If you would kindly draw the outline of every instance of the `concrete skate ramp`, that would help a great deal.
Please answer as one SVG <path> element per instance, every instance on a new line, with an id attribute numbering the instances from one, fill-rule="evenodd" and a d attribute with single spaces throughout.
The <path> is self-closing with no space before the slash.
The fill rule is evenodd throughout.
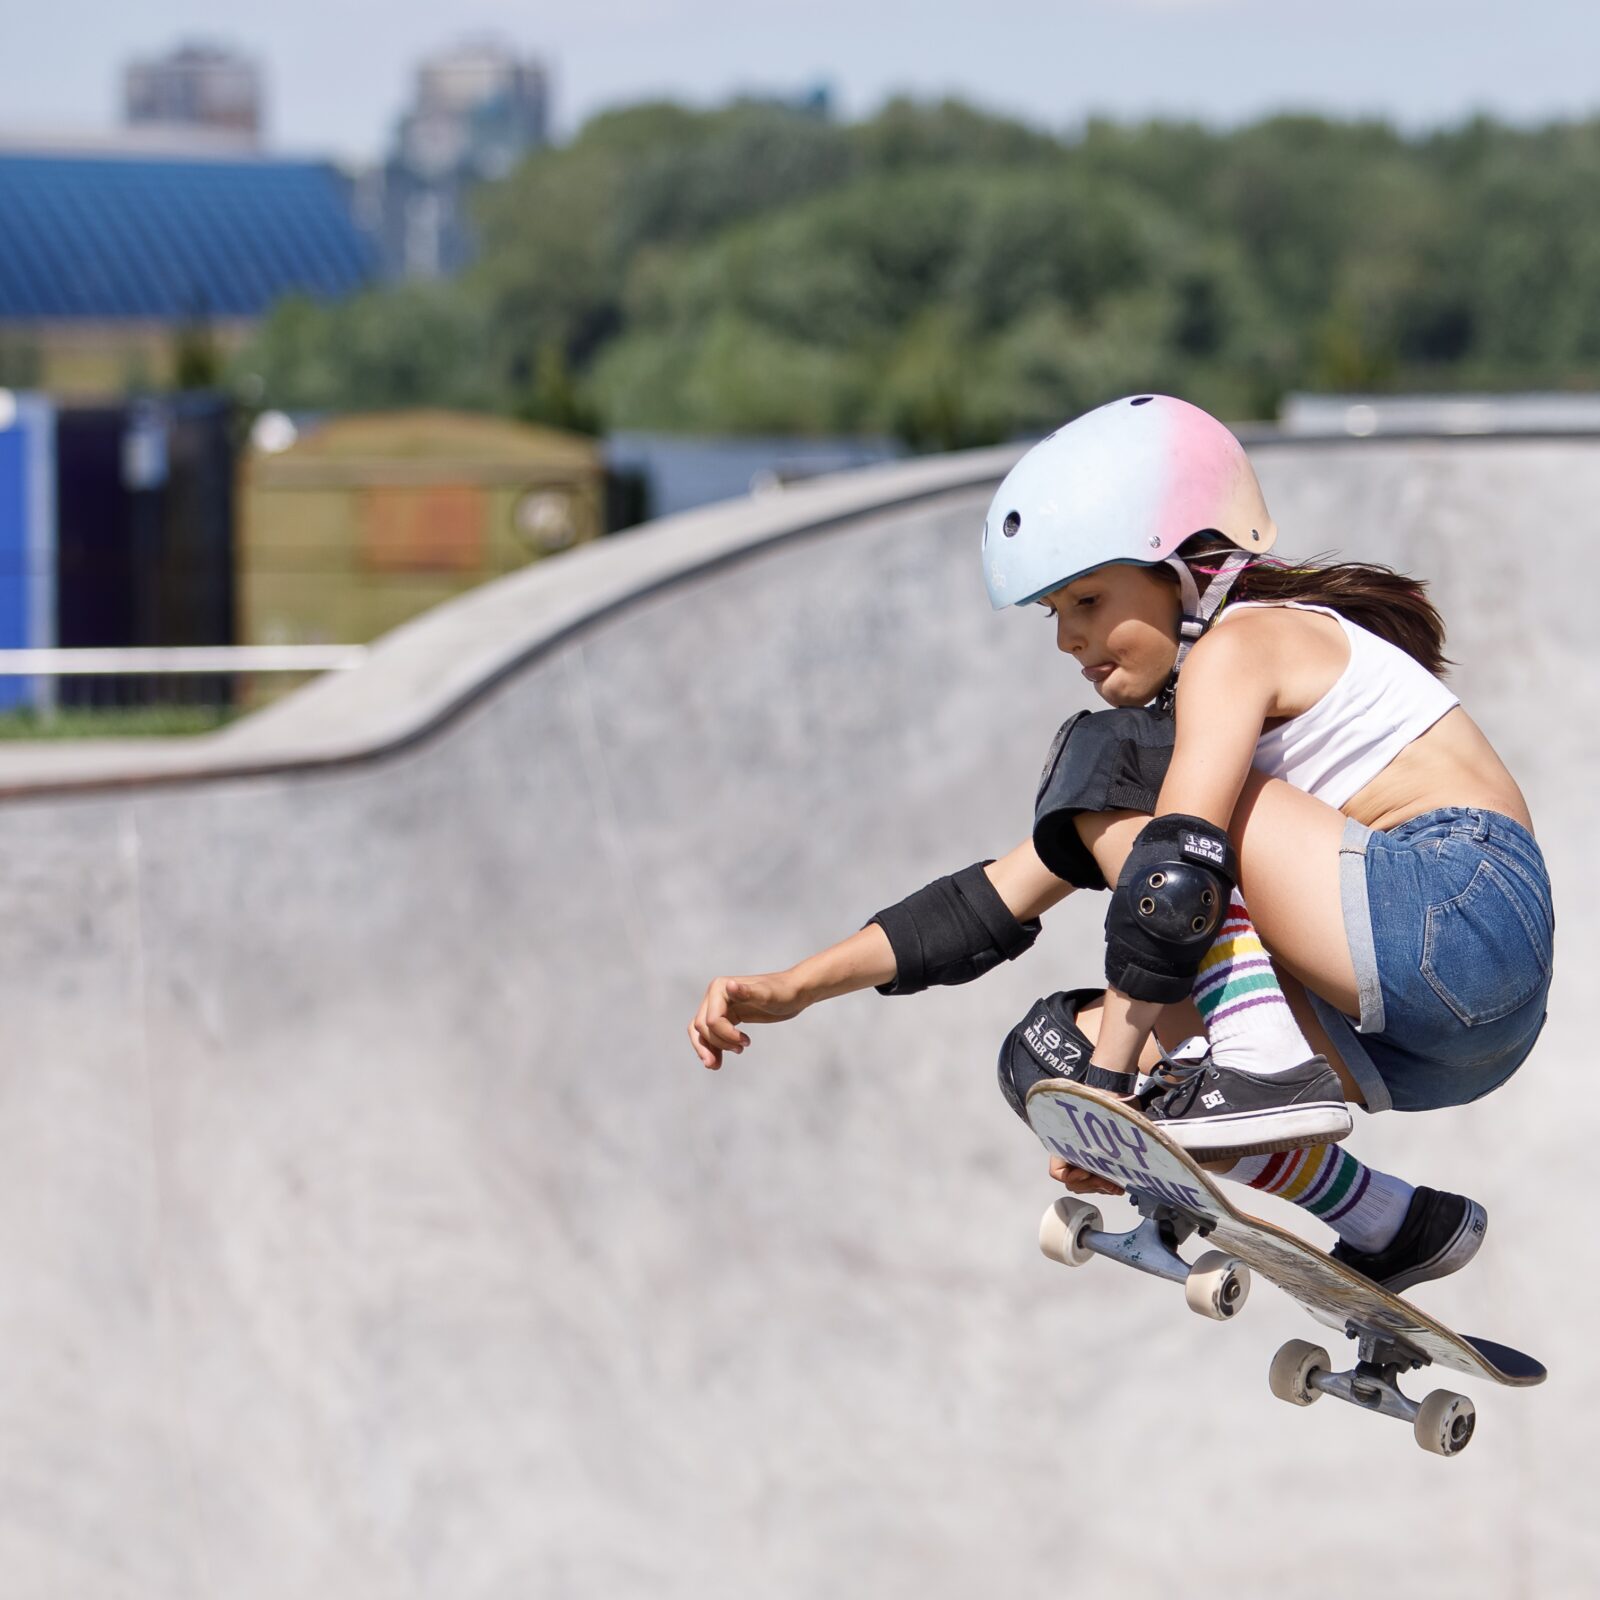
<path id="1" fill-rule="evenodd" d="M 1478 1390 L 1480 1436 L 1454 1463 L 1422 1455 L 1403 1426 L 1332 1402 L 1295 1412 L 1266 1393 L 1270 1352 L 1314 1327 L 1264 1283 L 1230 1326 L 1190 1317 L 1174 1287 L 1099 1263 L 1072 1275 L 1037 1256 L 1035 1221 L 1052 1194 L 1041 1153 L 993 1090 L 995 1041 L 1035 993 L 1097 977 L 1101 903 L 1074 896 L 1030 956 L 975 986 L 898 1001 L 855 995 L 772 1030 L 717 1076 L 695 1063 L 682 1031 L 711 975 L 785 965 L 935 874 L 1005 850 L 1027 831 L 1035 772 L 1058 721 L 1089 699 L 1041 616 L 990 613 L 976 568 L 976 527 L 1006 454 L 896 468 L 680 519 L 506 581 L 401 631 L 358 673 L 198 746 L 4 752 L 0 840 L 0 1592 L 28 1597 L 629 1597 L 1289 1593 L 1588 1595 L 1600 1558 L 1587 1481 L 1596 1416 L 1592 1127 L 1585 1004 L 1595 947 L 1589 859 L 1597 744 L 1593 550 L 1600 449 L 1577 441 L 1259 445 L 1256 455 L 1290 554 L 1335 547 L 1428 574 L 1450 624 L 1458 690 L 1524 781 L 1558 887 L 1561 962 L 1545 1040 L 1511 1086 L 1467 1110 L 1360 1120 L 1354 1147 L 1369 1159 L 1487 1199 L 1494 1226 L 1474 1269 L 1418 1296 L 1447 1320 L 1539 1353 L 1553 1374 L 1539 1391 Z"/>

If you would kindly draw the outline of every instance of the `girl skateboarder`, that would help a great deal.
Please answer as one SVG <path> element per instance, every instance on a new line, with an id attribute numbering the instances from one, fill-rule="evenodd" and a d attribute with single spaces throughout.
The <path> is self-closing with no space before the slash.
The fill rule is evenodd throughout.
<path id="1" fill-rule="evenodd" d="M 1346 1102 L 1415 1111 L 1468 1102 L 1502 1084 L 1527 1056 L 1543 1024 L 1554 930 L 1548 878 L 1518 786 L 1441 678 L 1444 628 L 1418 585 L 1384 569 L 1353 564 L 1293 568 L 1268 558 L 1277 534 L 1243 448 L 1215 419 L 1177 399 L 1138 395 L 1085 414 L 1030 451 L 1001 484 L 982 531 L 984 572 L 993 606 L 1043 606 L 1058 644 L 1113 710 L 1071 718 L 1058 735 L 1038 793 L 1033 835 L 1004 857 L 939 879 L 877 915 L 859 933 L 781 973 L 712 980 L 688 1032 L 707 1068 L 750 1043 L 742 1025 L 790 1018 L 817 1000 L 872 985 L 889 994 L 972 979 L 1032 945 L 1041 915 L 1076 888 L 1109 888 L 1105 988 L 1042 999 L 1009 1034 L 1001 1051 L 1000 1082 L 1014 1106 L 1037 1077 L 1068 1075 L 1142 1098 L 1145 1113 L 1216 1171 L 1303 1204 L 1340 1233 L 1334 1254 L 1394 1290 L 1459 1269 L 1478 1249 L 1487 1220 L 1480 1204 L 1372 1171 L 1337 1145 L 1351 1128 Z M 1084 1191 L 1104 1182 L 1055 1162 L 1055 1176 Z"/>

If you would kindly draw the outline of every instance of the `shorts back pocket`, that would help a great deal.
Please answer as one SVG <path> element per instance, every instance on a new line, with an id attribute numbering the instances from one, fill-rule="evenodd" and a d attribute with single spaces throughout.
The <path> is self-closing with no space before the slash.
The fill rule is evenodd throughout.
<path id="1" fill-rule="evenodd" d="M 1487 860 L 1480 860 L 1464 891 L 1427 911 L 1420 970 L 1437 995 L 1468 1028 L 1497 1021 L 1527 1004 L 1547 988 L 1550 975 L 1550 938 L 1542 929 L 1543 915 L 1523 906 L 1511 881 Z"/>

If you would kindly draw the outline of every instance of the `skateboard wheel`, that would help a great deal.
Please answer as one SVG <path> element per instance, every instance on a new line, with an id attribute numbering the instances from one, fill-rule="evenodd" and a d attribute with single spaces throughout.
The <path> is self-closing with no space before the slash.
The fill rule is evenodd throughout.
<path id="1" fill-rule="evenodd" d="M 1426 1451 L 1444 1456 L 1452 1456 L 1464 1449 L 1471 1439 L 1475 1428 L 1475 1406 L 1468 1397 L 1448 1391 L 1440 1390 L 1429 1393 L 1421 1402 L 1414 1423 L 1414 1435 L 1418 1444 Z"/>
<path id="2" fill-rule="evenodd" d="M 1095 1253 L 1086 1242 L 1086 1235 L 1103 1229 L 1101 1211 L 1094 1205 L 1063 1196 L 1055 1201 L 1045 1212 L 1041 1220 L 1039 1236 L 1040 1249 L 1045 1256 L 1064 1265 L 1076 1267 L 1087 1263 Z"/>
<path id="3" fill-rule="evenodd" d="M 1222 1252 L 1210 1251 L 1199 1257 L 1192 1267 L 1185 1282 L 1185 1297 L 1190 1309 L 1200 1315 L 1216 1320 L 1228 1320 L 1243 1307 L 1249 1293 L 1251 1276 L 1247 1266 Z"/>
<path id="4" fill-rule="evenodd" d="M 1309 1381 L 1313 1371 L 1331 1371 L 1330 1356 L 1324 1348 L 1302 1340 L 1289 1340 L 1277 1351 L 1269 1368 L 1268 1381 L 1271 1392 L 1276 1398 L 1297 1406 L 1307 1406 L 1321 1398 L 1321 1391 L 1311 1386 Z"/>

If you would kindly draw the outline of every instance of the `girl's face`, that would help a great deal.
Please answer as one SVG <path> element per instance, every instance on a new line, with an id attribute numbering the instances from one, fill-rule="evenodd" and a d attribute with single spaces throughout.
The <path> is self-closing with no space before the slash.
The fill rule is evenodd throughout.
<path id="1" fill-rule="evenodd" d="M 1147 703 L 1163 688 L 1175 665 L 1181 612 L 1178 586 L 1149 568 L 1125 563 L 1101 567 L 1044 596 L 1038 603 L 1054 614 L 1058 649 L 1074 658 L 1099 696 L 1113 706 L 1138 706 Z"/>

